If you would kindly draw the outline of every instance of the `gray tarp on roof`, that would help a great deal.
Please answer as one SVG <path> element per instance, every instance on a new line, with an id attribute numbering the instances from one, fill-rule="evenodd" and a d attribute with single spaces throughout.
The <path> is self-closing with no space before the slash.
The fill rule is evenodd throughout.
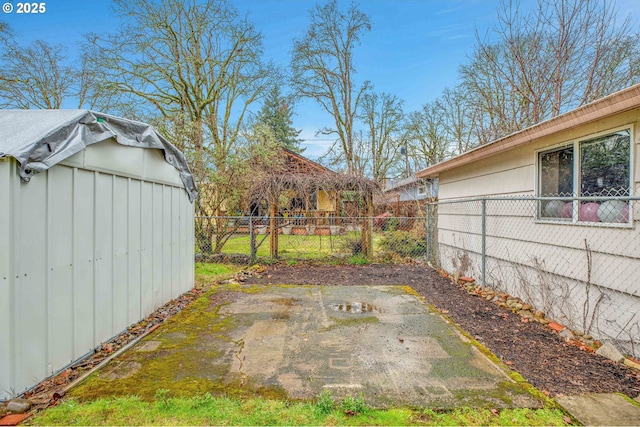
<path id="1" fill-rule="evenodd" d="M 0 157 L 14 157 L 20 164 L 20 174 L 23 180 L 28 181 L 33 175 L 46 170 L 91 145 L 112 138 L 121 145 L 144 148 L 151 148 L 163 150 L 166 161 L 178 170 L 191 202 L 196 198 L 197 190 L 193 176 L 182 153 L 147 124 L 87 110 L 0 110 Z"/>

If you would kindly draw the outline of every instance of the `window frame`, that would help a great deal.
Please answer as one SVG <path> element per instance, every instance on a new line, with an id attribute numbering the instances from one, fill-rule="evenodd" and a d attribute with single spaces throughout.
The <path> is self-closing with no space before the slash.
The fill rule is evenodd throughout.
<path id="1" fill-rule="evenodd" d="M 629 208 L 629 221 L 624 223 L 579 221 L 579 209 L 575 204 L 575 197 L 589 197 L 581 195 L 582 160 L 581 143 L 625 130 L 629 130 L 629 174 L 628 178 L 629 186 L 629 196 L 634 196 L 634 190 L 635 184 L 633 179 L 634 175 L 635 141 L 635 127 L 633 123 L 624 125 L 586 135 L 556 144 L 535 150 L 535 193 L 536 197 L 545 197 L 540 195 L 542 184 L 541 163 L 540 158 L 541 154 L 557 151 L 564 148 L 573 147 L 573 160 L 572 164 L 573 172 L 572 192 L 573 196 L 563 198 L 573 198 L 574 205 L 571 218 L 562 219 L 555 217 L 545 217 L 541 215 L 541 200 L 536 205 L 535 222 L 570 225 L 584 225 L 606 227 L 629 228 L 633 226 L 633 209 Z M 557 199 L 562 199 L 562 196 L 558 196 Z"/>

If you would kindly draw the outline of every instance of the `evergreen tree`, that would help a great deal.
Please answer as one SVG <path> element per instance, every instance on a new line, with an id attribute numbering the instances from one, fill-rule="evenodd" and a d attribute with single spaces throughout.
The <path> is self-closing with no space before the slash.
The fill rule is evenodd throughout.
<path id="1" fill-rule="evenodd" d="M 297 153 L 301 153 L 305 150 L 299 146 L 302 141 L 298 136 L 302 130 L 296 130 L 292 125 L 292 118 L 293 112 L 290 107 L 289 102 L 281 95 L 279 86 L 275 86 L 269 93 L 258 116 L 258 122 L 266 125 L 273 130 L 277 142 L 282 146 Z"/>

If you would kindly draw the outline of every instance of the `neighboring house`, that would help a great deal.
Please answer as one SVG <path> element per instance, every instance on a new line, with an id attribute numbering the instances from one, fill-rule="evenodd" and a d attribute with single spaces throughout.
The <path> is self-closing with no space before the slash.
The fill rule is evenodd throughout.
<path id="1" fill-rule="evenodd" d="M 413 175 L 410 177 L 386 181 L 383 190 L 382 195 L 374 199 L 377 213 L 389 212 L 398 217 L 411 217 L 424 215 L 426 203 L 435 201 L 438 196 L 438 179 L 420 179 Z"/>
<path id="2" fill-rule="evenodd" d="M 281 215 L 290 216 L 329 217 L 337 216 L 340 212 L 340 199 L 338 191 L 326 191 L 321 188 L 311 192 L 309 195 L 297 194 L 295 190 L 290 190 L 282 193 L 279 202 L 279 211 Z M 336 175 L 335 172 L 299 154 L 285 148 L 281 149 L 284 160 L 283 170 L 279 173 L 299 175 L 317 176 L 319 177 Z"/>
<path id="3" fill-rule="evenodd" d="M 95 348 L 194 286 L 194 230 L 193 205 L 196 189 L 184 155 L 146 124 L 85 110 L 1 110 L 0 118 L 0 223 L 3 229 L 0 238 L 0 401 L 18 394 L 91 352 Z"/>
<path id="4" fill-rule="evenodd" d="M 289 215 L 324 216 L 337 214 L 340 209 L 340 201 L 337 192 L 319 189 L 307 195 L 297 194 L 295 190 L 284 191 L 279 197 L 279 213 Z M 281 174 L 316 176 L 332 176 L 337 174 L 325 167 L 299 154 L 280 146 L 281 160 L 268 177 Z M 206 188 L 212 189 L 212 184 L 200 183 L 199 185 L 203 190 L 200 197 L 205 199 L 200 201 L 200 211 L 196 214 L 204 216 L 213 216 L 217 215 L 226 216 L 269 216 L 269 203 L 261 193 L 258 200 L 251 200 L 251 195 L 245 195 L 245 199 L 241 205 L 240 211 L 228 211 L 224 202 L 219 213 L 207 208 L 208 204 L 206 199 L 211 191 L 207 192 Z"/>
<path id="5" fill-rule="evenodd" d="M 487 285 L 517 295 L 567 325 L 592 334 L 600 339 L 613 339 L 629 353 L 640 351 L 640 286 L 636 279 L 640 273 L 640 206 L 633 198 L 640 195 L 640 85 L 636 85 L 418 172 L 416 177 L 426 179 L 439 178 L 437 232 L 439 261 L 445 270 L 473 276 L 478 279 L 485 272 Z M 482 218 L 483 205 L 486 213 L 484 222 Z"/>

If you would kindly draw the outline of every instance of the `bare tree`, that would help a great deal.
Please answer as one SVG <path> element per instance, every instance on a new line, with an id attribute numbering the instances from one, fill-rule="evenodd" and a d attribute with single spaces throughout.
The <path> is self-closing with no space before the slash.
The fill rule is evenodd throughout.
<path id="1" fill-rule="evenodd" d="M 333 0 L 322 6 L 318 5 L 310 12 L 310 22 L 306 33 L 302 38 L 294 40 L 292 63 L 293 75 L 292 82 L 294 87 L 301 96 L 313 99 L 326 111 L 334 117 L 335 129 L 324 129 L 321 133 L 337 135 L 336 145 L 339 143 L 339 154 L 345 161 L 348 173 L 355 173 L 354 136 L 354 125 L 362 96 L 369 88 L 369 81 L 358 86 L 354 81 L 353 51 L 360 41 L 361 34 L 371 28 L 369 17 L 352 5 L 345 14 L 339 10 L 337 1 Z"/>
<path id="2" fill-rule="evenodd" d="M 380 94 L 374 93 L 368 93 L 363 96 L 362 101 L 360 119 L 364 124 L 366 129 L 366 136 L 362 141 L 363 151 L 370 155 L 368 168 L 374 181 L 381 183 L 387 177 L 387 173 L 397 160 L 399 150 L 402 143 L 404 114 L 402 109 L 403 101 L 396 96 L 384 92 Z"/>
<path id="3" fill-rule="evenodd" d="M 535 11 L 525 15 L 517 0 L 504 0 L 498 10 L 498 22 L 490 38 L 477 37 L 476 47 L 470 63 L 461 67 L 462 84 L 470 96 L 470 105 L 482 115 L 476 121 L 481 142 L 496 138 L 552 117 L 640 81 L 638 70 L 637 34 L 632 34 L 628 18 L 620 24 L 616 22 L 616 11 L 613 3 L 596 0 L 538 0 Z"/>
<path id="4" fill-rule="evenodd" d="M 455 154 L 460 154 L 465 152 L 474 147 L 477 143 L 476 127 L 476 117 L 478 113 L 474 108 L 468 108 L 469 97 L 462 87 L 458 87 L 452 90 L 446 87 L 441 98 L 441 104 L 444 124 L 450 144 L 453 148 Z"/>
<path id="5" fill-rule="evenodd" d="M 230 219 L 225 216 L 242 215 L 249 211 L 250 196 L 250 190 L 256 181 L 262 180 L 281 169 L 283 161 L 280 155 L 281 144 L 274 132 L 267 124 L 257 123 L 252 126 L 244 126 L 238 136 L 238 141 L 233 148 L 224 170 L 218 171 L 210 176 L 209 181 L 201 184 L 199 188 L 201 202 L 199 207 L 201 216 L 196 223 L 196 229 L 200 244 L 200 249 L 205 253 L 219 253 L 224 245 L 235 231 L 230 225 Z M 220 206 L 211 204 L 210 200 L 216 200 L 222 190 L 225 195 L 224 205 Z"/>
<path id="6" fill-rule="evenodd" d="M 67 48 L 63 45 L 52 45 L 40 39 L 28 44 L 21 43 L 20 39 L 11 29 L 7 23 L 0 21 L 0 108 L 31 108 L 54 109 L 72 106 L 79 108 L 92 108 L 101 95 L 96 84 L 96 68 L 92 66 L 92 59 L 85 54 L 80 61 L 71 61 L 67 56 Z"/>
<path id="7" fill-rule="evenodd" d="M 8 23 L 5 22 L 0 20 L 0 41 L 4 41 L 8 37 L 12 35 L 12 31 Z"/>
<path id="8" fill-rule="evenodd" d="M 410 113 L 408 116 L 407 127 L 407 139 L 410 156 L 415 161 L 414 169 L 418 170 L 437 163 L 445 159 L 448 155 L 448 143 L 446 129 L 443 120 L 443 109 L 440 102 L 437 100 L 430 103 L 424 104 L 420 111 Z"/>
<path id="9" fill-rule="evenodd" d="M 90 51 L 103 71 L 102 79 L 109 89 L 130 101 L 139 103 L 140 114 L 159 116 L 166 121 L 180 148 L 188 153 L 198 182 L 209 182 L 216 173 L 224 177 L 250 106 L 266 93 L 276 75 L 274 68 L 262 61 L 262 38 L 249 21 L 239 15 L 236 9 L 225 0 L 205 2 L 174 0 L 143 0 L 136 2 L 125 0 L 114 0 L 115 10 L 123 22 L 117 32 L 105 36 L 91 35 L 90 40 Z M 223 191 L 227 185 L 206 201 L 209 211 L 217 211 L 225 204 L 228 195 Z"/>
<path id="10" fill-rule="evenodd" d="M 77 80 L 80 71 L 68 63 L 65 46 L 59 45 L 51 45 L 39 39 L 28 45 L 21 45 L 9 32 L 0 37 L 0 43 L 4 43 L 0 60 L 0 108 L 24 108 L 61 109 L 64 99 L 76 99 L 81 89 L 81 85 Z M 82 106 L 82 98 L 78 103 Z"/>

